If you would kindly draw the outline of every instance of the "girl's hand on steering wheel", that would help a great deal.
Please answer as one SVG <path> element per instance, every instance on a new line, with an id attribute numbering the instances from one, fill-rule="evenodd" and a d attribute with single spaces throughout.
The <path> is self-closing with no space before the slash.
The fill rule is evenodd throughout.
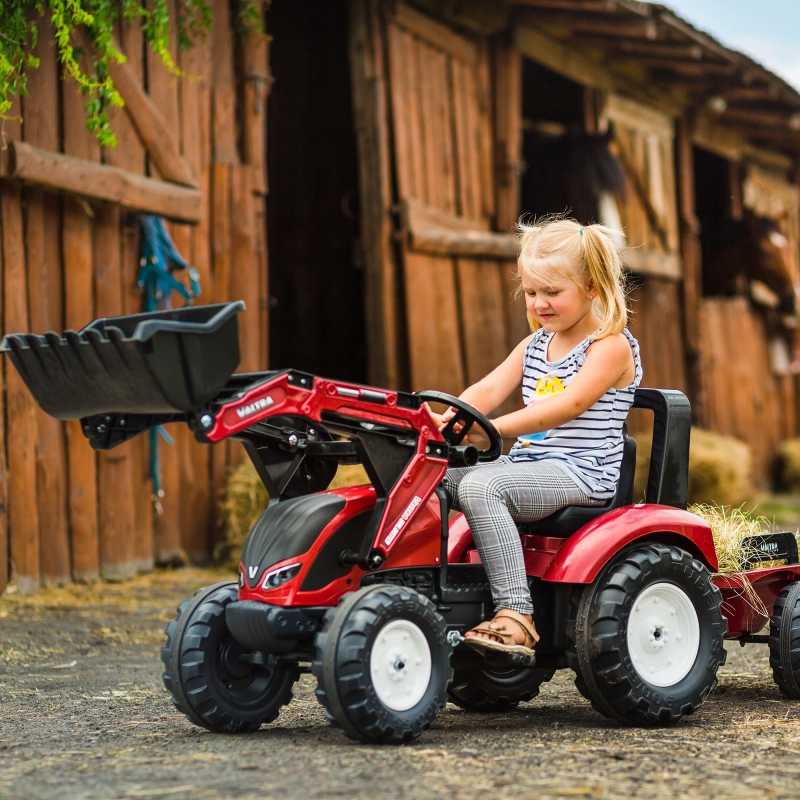
<path id="1" fill-rule="evenodd" d="M 476 425 L 464 439 L 464 443 L 474 445 L 479 450 L 483 450 L 489 447 L 489 438 L 480 427 Z"/>
<path id="2" fill-rule="evenodd" d="M 455 414 L 457 412 L 452 407 L 448 407 L 442 414 L 438 414 L 431 409 L 429 404 L 426 404 L 429 412 L 438 430 L 441 431 Z"/>

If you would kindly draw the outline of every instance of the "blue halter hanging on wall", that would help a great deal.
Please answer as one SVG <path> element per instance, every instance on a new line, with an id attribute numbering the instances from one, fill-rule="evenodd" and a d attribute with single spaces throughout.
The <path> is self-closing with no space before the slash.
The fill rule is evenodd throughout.
<path id="1" fill-rule="evenodd" d="M 186 305 L 190 305 L 201 292 L 198 271 L 185 260 L 177 250 L 161 217 L 153 215 L 139 215 L 139 221 L 141 229 L 139 266 L 136 282 L 143 295 L 143 311 L 147 312 L 171 308 L 173 292 L 177 292 L 184 300 Z M 160 500 L 163 496 L 161 485 L 158 437 L 161 436 L 170 446 L 174 442 L 162 425 L 149 430 L 150 446 L 149 470 L 154 502 L 157 512 L 161 512 Z M 175 277 L 174 272 L 186 269 L 189 280 L 189 288 Z"/>

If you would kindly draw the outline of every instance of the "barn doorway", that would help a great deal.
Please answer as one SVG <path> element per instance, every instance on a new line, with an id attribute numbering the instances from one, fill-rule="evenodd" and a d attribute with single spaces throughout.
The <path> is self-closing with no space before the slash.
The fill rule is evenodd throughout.
<path id="1" fill-rule="evenodd" d="M 567 211 L 575 214 L 568 189 L 568 176 L 565 172 L 565 143 L 570 134 L 584 131 L 585 87 L 534 61 L 526 58 L 523 62 L 522 82 L 523 146 L 523 159 L 525 166 L 521 186 L 521 200 L 523 213 L 536 216 Z"/>
<path id="2" fill-rule="evenodd" d="M 273 79 L 268 108 L 268 209 L 270 324 L 269 368 L 290 367 L 329 377 L 362 382 L 366 380 L 367 346 L 365 335 L 363 271 L 358 260 L 359 213 L 356 138 L 353 119 L 348 52 L 348 5 L 321 0 L 299 3 L 292 0 L 273 0 L 267 25 L 271 37 L 270 63 Z"/>
<path id="3" fill-rule="evenodd" d="M 732 175 L 731 164 L 729 160 L 706 149 L 695 146 L 693 150 L 695 207 L 700 229 L 702 268 L 702 292 L 705 297 L 732 295 L 736 293 L 734 262 L 728 258 L 720 258 L 718 253 L 726 247 L 725 237 L 729 230 L 729 224 L 734 214 L 733 202 L 734 190 L 731 179 Z"/>
<path id="4" fill-rule="evenodd" d="M 599 222 L 616 230 L 623 228 L 620 213 L 620 202 L 624 200 L 627 183 L 622 163 L 612 145 L 615 135 L 613 126 L 608 124 L 601 93 L 562 75 L 530 59 L 524 59 L 522 76 L 523 92 L 523 159 L 526 167 L 522 177 L 521 196 L 524 211 L 536 217 L 551 214 L 566 214 L 583 224 Z"/>

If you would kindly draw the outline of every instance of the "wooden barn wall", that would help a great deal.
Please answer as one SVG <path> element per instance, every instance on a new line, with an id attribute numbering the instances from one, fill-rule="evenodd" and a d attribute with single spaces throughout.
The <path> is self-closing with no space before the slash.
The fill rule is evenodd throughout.
<path id="1" fill-rule="evenodd" d="M 491 55 L 488 40 L 461 34 L 403 4 L 397 4 L 387 19 L 388 76 L 393 154 L 396 176 L 396 191 L 401 205 L 414 207 L 417 215 L 435 220 L 442 229 L 489 232 L 496 221 L 495 159 L 493 125 Z M 446 252 L 435 255 L 415 248 L 412 242 L 405 247 L 402 257 L 409 386 L 414 389 L 437 388 L 457 394 L 496 365 L 527 330 L 523 305 L 513 299 L 513 269 L 508 261 Z"/>
<path id="2" fill-rule="evenodd" d="M 772 369 L 763 315 L 753 309 L 746 297 L 730 298 L 707 298 L 702 301 L 700 318 L 701 330 L 701 347 L 704 393 L 705 425 L 714 431 L 738 437 L 751 447 L 754 479 L 759 486 L 766 487 L 769 483 L 772 471 L 772 464 L 778 444 L 784 439 L 795 435 L 797 424 L 794 401 L 794 381 L 790 377 L 775 375 Z"/>
<path id="3" fill-rule="evenodd" d="M 765 309 L 754 306 L 747 297 L 730 298 L 703 298 L 700 307 L 701 333 L 701 374 L 704 398 L 704 425 L 721 433 L 738 437 L 750 446 L 753 458 L 753 475 L 758 485 L 765 489 L 771 480 L 775 455 L 780 441 L 797 435 L 797 382 L 794 376 L 779 373 L 775 369 L 775 359 L 770 350 L 770 340 L 780 335 L 769 326 Z M 778 222 L 791 244 L 790 262 L 791 278 L 796 283 L 800 274 L 800 192 L 779 173 L 750 165 L 743 181 L 742 192 L 743 205 Z M 792 335 L 787 331 L 784 336 L 788 349 Z"/>
<path id="4" fill-rule="evenodd" d="M 148 474 L 149 445 L 145 434 L 108 452 L 94 453 L 76 422 L 60 423 L 40 411 L 9 361 L 0 358 L 0 591 L 13 579 L 22 592 L 72 579 L 121 578 L 151 567 L 156 562 L 208 558 L 215 539 L 217 496 L 227 469 L 241 458 L 237 448 L 221 444 L 213 448 L 197 443 L 186 426 L 169 426 L 173 445 L 160 444 L 163 490 L 160 514 L 155 511 Z M 214 0 L 214 31 L 178 58 L 186 77 L 178 80 L 142 44 L 141 29 L 125 24 L 117 32 L 128 66 L 164 116 L 185 161 L 191 166 L 203 194 L 199 224 L 169 226 L 178 250 L 199 269 L 202 285 L 201 304 L 244 298 L 248 310 L 240 316 L 241 370 L 257 370 L 267 364 L 265 205 L 265 113 L 269 76 L 267 39 L 235 32 L 228 2 Z M 76 329 L 98 316 L 136 313 L 143 301 L 135 283 L 140 238 L 135 216 L 119 206 L 92 202 L 0 180 L 0 331 L 13 332 Z M 52 38 L 43 24 L 38 46 L 41 67 L 31 74 L 28 94 L 16 104 L 19 117 L 5 120 L 4 138 L 160 178 L 126 111 L 114 110 L 113 123 L 119 147 L 102 151 L 84 125 L 83 100 L 71 82 L 61 82 Z"/>

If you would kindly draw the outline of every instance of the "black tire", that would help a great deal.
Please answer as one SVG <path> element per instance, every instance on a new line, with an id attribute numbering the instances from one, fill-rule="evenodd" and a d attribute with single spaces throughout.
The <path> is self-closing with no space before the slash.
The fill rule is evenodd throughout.
<path id="1" fill-rule="evenodd" d="M 487 713 L 500 713 L 513 710 L 519 703 L 532 700 L 539 694 L 540 686 L 551 679 L 555 671 L 551 668 L 533 667 L 521 668 L 504 666 L 501 657 L 495 665 L 490 657 L 484 658 L 477 654 L 470 652 L 454 656 L 454 668 L 453 677 L 448 689 L 448 699 L 465 711 Z"/>
<path id="2" fill-rule="evenodd" d="M 316 696 L 328 714 L 350 738 L 365 742 L 398 744 L 416 739 L 430 725 L 446 701 L 450 650 L 446 640 L 446 625 L 430 600 L 413 590 L 401 586 L 371 585 L 345 595 L 336 608 L 329 611 L 315 640 L 312 670 L 318 681 Z M 387 667 L 391 679 L 403 684 L 402 691 L 415 683 L 415 670 L 409 668 L 413 656 L 423 650 L 429 653 L 430 669 L 423 663 L 424 674 L 416 673 L 417 693 L 410 692 L 412 702 L 418 693 L 422 696 L 409 707 L 390 707 L 385 678 L 371 667 L 373 651 L 377 645 L 376 660 L 382 647 L 401 647 L 393 657 L 397 663 Z M 391 623 L 397 623 L 411 631 L 414 649 L 408 650 L 389 639 L 398 628 L 387 629 Z"/>
<path id="3" fill-rule="evenodd" d="M 776 598 L 770 623 L 769 643 L 770 655 L 770 664 L 773 670 L 773 678 L 783 695 L 792 699 L 800 699 L 800 581 L 786 586 Z"/>
<path id="4" fill-rule="evenodd" d="M 578 664 L 576 685 L 597 711 L 610 718 L 626 723 L 644 725 L 673 723 L 696 710 L 716 684 L 716 672 L 725 659 L 723 640 L 726 627 L 720 611 L 721 594 L 711 581 L 708 569 L 688 552 L 676 546 L 649 543 L 637 545 L 621 555 L 584 591 L 579 603 L 575 623 L 575 645 Z M 653 669 L 649 681 L 637 667 L 637 659 L 643 668 Z M 667 669 L 675 659 L 679 665 L 672 677 Z M 634 643 L 634 654 L 629 651 L 629 641 Z M 651 652 L 642 654 L 643 647 Z"/>
<path id="5" fill-rule="evenodd" d="M 228 631 L 225 621 L 225 607 L 238 597 L 237 583 L 223 582 L 201 590 L 180 605 L 176 619 L 166 625 L 166 640 L 161 652 L 161 658 L 164 665 L 163 681 L 177 708 L 195 724 L 213 731 L 233 733 L 253 731 L 276 718 L 281 707 L 290 701 L 292 686 L 298 676 L 297 666 L 269 660 L 267 664 L 253 664 L 238 660 L 238 656 L 245 651 L 235 641 Z"/>

